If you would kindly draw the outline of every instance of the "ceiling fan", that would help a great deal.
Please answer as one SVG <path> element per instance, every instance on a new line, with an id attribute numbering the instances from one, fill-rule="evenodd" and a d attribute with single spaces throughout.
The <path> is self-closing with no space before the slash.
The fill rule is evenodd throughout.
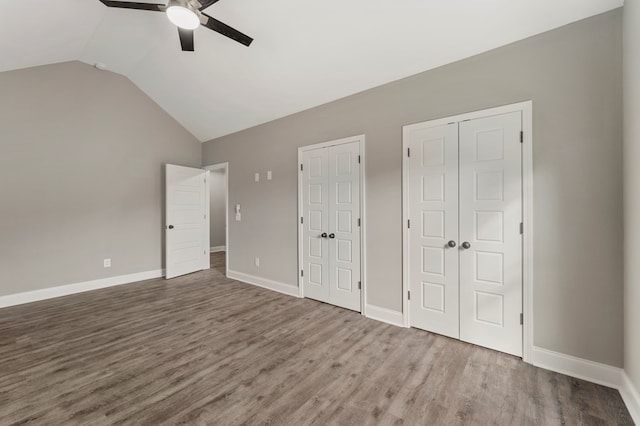
<path id="1" fill-rule="evenodd" d="M 165 12 L 172 23 L 178 27 L 179 38 L 181 43 L 182 51 L 194 51 L 194 36 L 193 31 L 201 25 L 219 33 L 248 47 L 254 39 L 225 24 L 202 12 L 205 9 L 219 0 L 169 0 L 168 4 L 156 4 L 122 1 L 100 0 L 100 2 L 109 7 L 152 11 Z"/>

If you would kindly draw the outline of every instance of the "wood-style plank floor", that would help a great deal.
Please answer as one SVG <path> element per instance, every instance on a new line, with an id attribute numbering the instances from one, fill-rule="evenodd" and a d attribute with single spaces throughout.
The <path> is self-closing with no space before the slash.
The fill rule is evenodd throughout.
<path id="1" fill-rule="evenodd" d="M 349 311 L 307 299 L 298 299 L 224 278 L 224 252 L 213 256 L 214 269 L 171 280 L 157 279 L 0 310 L 0 424 L 66 425 L 71 424 L 194 424 L 353 425 L 370 424 L 445 425 L 586 425 L 633 424 L 617 391 L 527 365 L 513 357 L 415 329 L 404 329 L 378 322 Z"/>

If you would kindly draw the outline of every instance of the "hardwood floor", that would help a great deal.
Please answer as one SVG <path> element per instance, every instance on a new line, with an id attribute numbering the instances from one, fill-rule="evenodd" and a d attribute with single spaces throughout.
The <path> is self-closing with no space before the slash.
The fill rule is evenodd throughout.
<path id="1" fill-rule="evenodd" d="M 168 281 L 157 279 L 0 310 L 0 424 L 193 424 L 233 425 L 237 424 L 314 425 L 338 424 L 479 425 L 576 425 L 633 424 L 617 391 L 527 365 L 517 358 L 414 329 L 403 329 L 368 319 L 354 312 L 305 299 L 298 299 L 224 278 L 224 253 L 215 253 L 212 262 L 216 268 Z"/>
<path id="2" fill-rule="evenodd" d="M 226 254 L 227 253 L 223 252 L 210 253 L 210 267 L 222 275 L 226 275 Z"/>

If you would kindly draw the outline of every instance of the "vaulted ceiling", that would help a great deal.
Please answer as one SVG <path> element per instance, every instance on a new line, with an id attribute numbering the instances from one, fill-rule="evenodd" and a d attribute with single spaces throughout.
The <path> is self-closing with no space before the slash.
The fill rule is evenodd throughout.
<path id="1" fill-rule="evenodd" d="M 5 0 L 0 3 L 0 72 L 51 63 L 78 60 L 91 64 L 104 63 L 112 71 L 125 75 L 202 142 L 287 115 L 382 84 L 470 56 L 621 6 L 623 0 L 333 0 L 221 0 L 207 9 L 206 13 L 256 39 L 248 48 L 205 28 L 195 30 L 195 52 L 181 52 L 176 29 L 163 13 L 107 8 L 97 0 Z M 137 0 L 156 4 L 163 0 Z"/>

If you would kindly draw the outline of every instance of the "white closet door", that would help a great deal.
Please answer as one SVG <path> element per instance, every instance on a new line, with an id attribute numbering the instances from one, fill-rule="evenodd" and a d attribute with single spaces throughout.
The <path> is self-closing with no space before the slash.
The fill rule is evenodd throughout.
<path id="1" fill-rule="evenodd" d="M 460 123 L 460 312 L 460 338 L 465 341 L 518 356 L 522 356 L 522 327 L 520 323 L 520 315 L 522 311 L 522 246 L 520 226 L 522 216 L 521 183 L 521 112 L 515 112 Z"/>
<path id="2" fill-rule="evenodd" d="M 206 201 L 206 184 L 205 180 L 207 171 L 200 169 L 167 164 L 165 170 L 165 178 L 166 204 L 165 209 L 166 225 L 165 230 L 166 240 L 165 253 L 166 275 L 167 279 L 205 269 L 209 266 L 209 233 L 205 231 L 208 224 L 206 216 L 208 212 L 208 205 Z"/>
<path id="3" fill-rule="evenodd" d="M 405 130 L 404 138 L 409 141 L 409 178 L 408 187 L 410 228 L 409 229 L 409 259 L 410 321 L 412 326 L 455 338 L 459 338 L 458 263 L 458 246 L 450 247 L 448 242 L 458 242 L 458 123 L 454 123 L 437 127 L 415 126 Z"/>
<path id="4" fill-rule="evenodd" d="M 326 148 L 304 151 L 302 159 L 303 169 L 302 173 L 303 197 L 303 263 L 302 268 L 304 272 L 303 276 L 305 297 L 329 303 L 330 299 L 330 286 L 328 238 L 321 235 L 329 233 L 329 179 L 328 152 Z"/>
<path id="5" fill-rule="evenodd" d="M 360 142 L 354 142 L 328 147 L 329 162 L 329 201 L 328 205 L 329 217 L 329 245 L 330 297 L 330 303 L 344 308 L 361 311 L 361 301 L 359 283 L 361 279 L 360 274 L 360 227 L 358 223 L 360 216 L 360 172 L 359 168 Z"/>

